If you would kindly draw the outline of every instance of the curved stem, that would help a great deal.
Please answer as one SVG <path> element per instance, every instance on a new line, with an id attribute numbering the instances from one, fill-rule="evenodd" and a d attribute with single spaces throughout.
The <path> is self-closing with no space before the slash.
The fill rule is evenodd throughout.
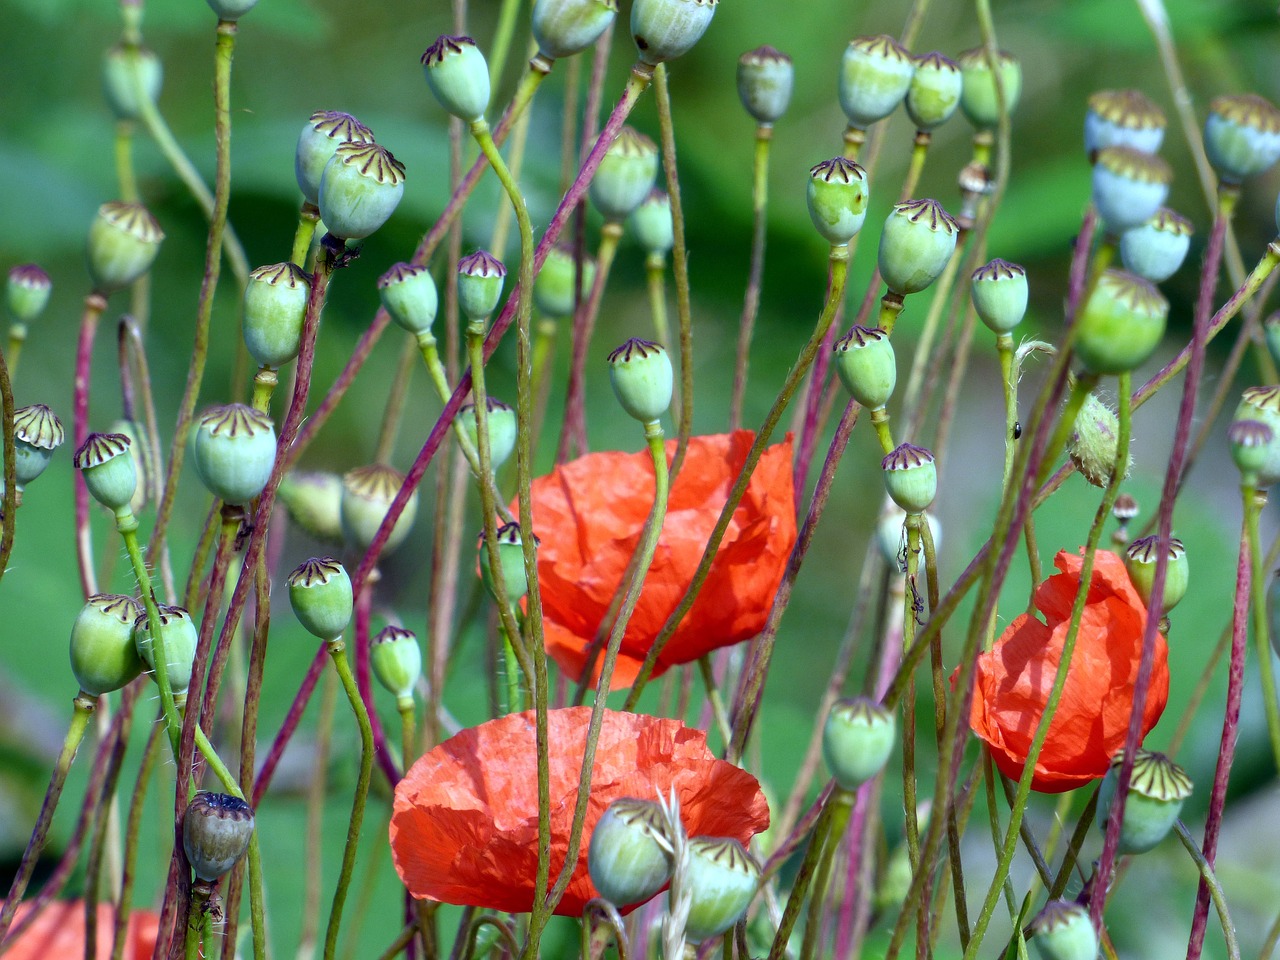
<path id="1" fill-rule="evenodd" d="M 1240 960 L 1240 950 L 1235 927 L 1231 919 L 1224 893 L 1213 869 L 1212 865 L 1196 845 L 1185 824 L 1179 819 L 1174 826 L 1175 832 L 1201 873 L 1202 882 L 1207 888 L 1220 920 L 1227 950 L 1228 960 Z"/>
<path id="2" fill-rule="evenodd" d="M 93 345 L 99 320 L 107 305 L 105 295 L 95 292 L 85 298 L 77 346 L 74 382 L 73 409 L 73 441 L 77 451 L 88 437 L 88 417 Z M 80 472 L 75 472 L 75 522 L 77 557 L 82 593 L 86 599 L 98 592 L 96 576 L 93 565 L 93 554 L 89 513 L 89 493 Z"/>
<path id="3" fill-rule="evenodd" d="M 753 331 L 759 308 L 767 231 L 767 196 L 769 157 L 772 138 L 772 124 L 758 123 L 756 127 L 752 185 L 753 225 L 749 272 L 740 322 L 737 358 L 730 412 L 730 431 L 736 430 L 741 426 L 743 401 L 745 396 Z"/>

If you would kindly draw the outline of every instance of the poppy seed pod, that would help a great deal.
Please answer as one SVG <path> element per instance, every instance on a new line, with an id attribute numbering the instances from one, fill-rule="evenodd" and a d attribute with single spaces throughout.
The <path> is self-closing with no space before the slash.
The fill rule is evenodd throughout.
<path id="1" fill-rule="evenodd" d="M 52 458 L 53 451 L 64 442 L 65 435 L 60 419 L 44 404 L 34 404 L 16 409 L 13 416 L 16 484 L 19 489 L 33 481 L 46 469 Z M 4 483 L 0 477 L 0 488 Z"/>
<path id="2" fill-rule="evenodd" d="M 363 551 L 369 547 L 405 479 L 404 475 L 386 465 L 375 464 L 350 471 L 344 476 L 340 510 L 341 524 L 344 538 L 349 544 Z M 383 548 L 384 555 L 396 549 L 409 534 L 416 516 L 418 497 L 416 489 L 409 497 Z"/>
<path id="3" fill-rule="evenodd" d="M 235 21 L 255 7 L 259 0 L 206 0 L 209 6 L 221 21 Z"/>
<path id="4" fill-rule="evenodd" d="M 26 324 L 36 320 L 47 306 L 51 292 L 51 279 L 43 269 L 33 263 L 11 267 L 7 275 L 6 296 L 7 305 L 15 321 Z"/>
<path id="5" fill-rule="evenodd" d="M 145 207 L 137 203 L 110 202 L 100 206 L 89 229 L 87 248 L 88 267 L 96 292 L 107 295 L 132 283 L 149 270 L 157 255 L 165 234 Z"/>
<path id="6" fill-rule="evenodd" d="M 303 627 L 319 639 L 326 641 L 336 640 L 347 628 L 353 612 L 353 589 L 349 576 L 341 563 L 332 557 L 314 557 L 305 561 L 292 571 L 287 579 L 291 605 L 295 615 Z"/>
<path id="7" fill-rule="evenodd" d="M 905 109 L 918 131 L 931 131 L 949 119 L 959 106 L 963 85 L 963 79 L 960 67 L 956 62 L 937 52 L 930 52 L 914 59 L 915 68 L 905 98 Z"/>
<path id="8" fill-rule="evenodd" d="M 421 60 L 428 85 L 443 108 L 450 113 L 468 123 L 483 119 L 490 101 L 490 80 L 486 60 L 471 37 L 442 35 L 422 55 Z"/>
<path id="9" fill-rule="evenodd" d="M 865 223 L 869 193 L 869 188 L 865 170 L 855 162 L 842 157 L 836 157 L 811 167 L 807 193 L 808 210 L 815 229 L 833 246 L 846 245 Z"/>
<path id="10" fill-rule="evenodd" d="M 371 666 L 375 676 L 385 689 L 404 705 L 411 705 L 414 689 L 422 673 L 422 656 L 417 637 L 412 631 L 389 624 L 373 640 L 370 652 Z"/>
<path id="11" fill-rule="evenodd" d="M 868 409 L 884 408 L 892 394 L 896 383 L 896 363 L 894 351 L 888 334 L 880 329 L 870 329 L 855 325 L 834 344 L 836 372 L 843 384 L 857 402 Z"/>
<path id="12" fill-rule="evenodd" d="M 295 155 L 295 172 L 298 185 L 306 200 L 317 205 L 321 179 L 326 165 L 341 144 L 347 142 L 366 144 L 375 142 L 371 129 L 349 114 L 336 111 L 317 111 L 311 115 L 300 134 Z"/>
<path id="13" fill-rule="evenodd" d="M 714 15 L 718 0 L 633 0 L 630 23 L 631 32 L 642 62 L 655 66 L 684 55 L 704 34 Z"/>
<path id="14" fill-rule="evenodd" d="M 1097 151 L 1114 146 L 1122 146 L 1153 154 L 1160 150 L 1167 123 L 1164 112 L 1144 94 L 1136 89 L 1098 91 L 1089 97 L 1084 122 L 1084 144 L 1086 155 L 1092 159 Z"/>
<path id="15" fill-rule="evenodd" d="M 663 256 L 672 249 L 674 242 L 674 229 L 669 194 L 655 187 L 633 212 L 630 219 L 632 229 L 642 248 L 651 255 Z"/>
<path id="16" fill-rule="evenodd" d="M 924 448 L 904 442 L 882 460 L 882 471 L 888 495 L 908 514 L 920 514 L 931 505 L 937 493 L 937 476 L 935 460 L 931 452 Z"/>
<path id="17" fill-rule="evenodd" d="M 1232 458 L 1241 474 L 1242 482 L 1256 486 L 1259 473 L 1266 467 L 1269 458 L 1272 454 L 1276 438 L 1275 431 L 1265 423 L 1255 420 L 1246 419 L 1233 421 L 1229 427 L 1227 433 Z"/>
<path id="18" fill-rule="evenodd" d="M 483 321 L 495 310 L 502 292 L 506 270 L 502 262 L 482 249 L 460 259 L 458 263 L 457 293 L 459 305 L 463 313 L 470 321 Z"/>
<path id="19" fill-rule="evenodd" d="M 139 605 L 130 596 L 99 594 L 90 597 L 77 616 L 72 626 L 70 638 L 70 657 L 71 669 L 82 691 L 92 696 L 98 696 L 123 688 L 141 673 L 143 666 L 134 643 L 132 626 L 140 611 Z"/>
<path id="20" fill-rule="evenodd" d="M 1092 176 L 1092 200 L 1105 227 L 1112 234 L 1118 234 L 1143 224 L 1153 217 L 1167 198 L 1172 178 L 1172 171 L 1168 164 L 1158 156 L 1128 147 L 1114 146 L 1097 151 Z"/>
<path id="21" fill-rule="evenodd" d="M 905 527 L 906 513 L 895 505 L 888 505 L 877 522 L 876 531 L 877 542 L 882 557 L 887 565 L 905 572 L 905 565 L 907 542 Z M 932 513 L 925 513 L 924 518 L 937 551 L 941 541 L 941 530 L 939 522 Z M 923 557 L 923 542 L 920 549 Z"/>
<path id="22" fill-rule="evenodd" d="M 686 933 L 690 940 L 699 942 L 721 935 L 731 928 L 746 911 L 759 885 L 761 873 L 759 865 L 737 839 L 701 836 L 691 838 L 688 843 L 684 878 L 685 890 L 690 896 L 691 902 L 686 924 Z"/>
<path id="23" fill-rule="evenodd" d="M 176 606 L 158 605 L 159 625 L 152 624 L 145 609 L 134 619 L 132 637 L 137 653 L 150 673 L 156 670 L 154 654 L 154 631 L 160 630 L 163 643 L 167 678 L 171 689 L 176 697 L 183 698 L 190 683 L 198 638 L 197 628 L 187 610 Z"/>
<path id="24" fill-rule="evenodd" d="M 896 721 L 893 713 L 880 704 L 866 697 L 858 697 L 839 701 L 833 705 L 823 727 L 823 755 L 837 783 L 843 790 L 853 791 L 879 773 L 885 766 L 896 742 Z"/>
<path id="25" fill-rule="evenodd" d="M 878 260 L 880 272 L 889 290 L 900 296 L 918 292 L 930 286 L 942 272 L 954 252 L 960 229 L 958 222 L 935 200 L 923 198 L 896 204 L 886 221 L 880 238 Z"/>
<path id="26" fill-rule="evenodd" d="M 1033 941 L 1042 960 L 1094 960 L 1098 953 L 1099 941 L 1087 909 L 1080 904 L 1064 900 L 1055 900 L 1048 903 L 1030 924 Z"/>
<path id="27" fill-rule="evenodd" d="M 1106 488 L 1113 472 L 1118 452 L 1119 423 L 1116 414 L 1091 392 L 1086 398 L 1077 415 L 1067 445 L 1068 455 L 1084 479 L 1096 487 Z M 1126 463 L 1123 469 L 1124 476 L 1128 476 L 1130 464 Z"/>
<path id="28" fill-rule="evenodd" d="M 1126 270 L 1154 283 L 1163 282 L 1181 267 L 1189 250 L 1193 229 L 1190 221 L 1167 208 L 1162 207 L 1144 224 L 1124 231 L 1120 239 L 1121 260 Z"/>
<path id="29" fill-rule="evenodd" d="M 131 441 L 127 436 L 120 434 L 91 433 L 73 457 L 73 464 L 79 470 L 89 492 L 97 501 L 111 510 L 119 512 L 129 507 L 137 487 L 137 475 L 130 449 Z"/>
<path id="30" fill-rule="evenodd" d="M 1258 467 L 1256 482 L 1259 488 L 1266 489 L 1280 481 L 1280 413 L 1280 387 L 1272 385 L 1246 388 L 1233 416 L 1233 422 L 1248 420 L 1257 421 L 1269 427 L 1272 433 L 1272 439 L 1266 446 L 1266 454 L 1262 466 Z"/>
<path id="31" fill-rule="evenodd" d="M 148 447 L 146 431 L 135 421 L 120 419 L 111 424 L 108 432 L 124 436 L 130 442 L 130 453 L 137 478 L 135 492 L 129 503 L 130 510 L 135 514 L 140 513 L 147 504 L 151 489 L 157 479 L 163 472 L 155 461 L 156 452 Z"/>
<path id="32" fill-rule="evenodd" d="M 508 460 L 514 450 L 517 438 L 518 423 L 515 409 L 489 395 L 486 399 L 486 421 L 489 443 L 491 467 L 495 470 Z M 470 440 L 473 449 L 478 449 L 474 404 L 466 404 L 459 411 L 458 422 Z"/>
<path id="33" fill-rule="evenodd" d="M 884 35 L 858 37 L 851 41 L 844 52 L 838 82 L 838 93 L 841 106 L 851 126 L 862 129 L 889 115 L 906 96 L 915 68 L 913 59 L 909 52 L 892 37 Z"/>
<path id="34" fill-rule="evenodd" d="M 501 525 L 497 531 L 497 542 L 503 578 L 501 590 L 496 581 L 482 532 L 479 539 L 479 563 L 482 581 L 495 602 L 513 604 L 517 603 L 527 594 L 528 586 L 523 557 L 523 539 L 520 524 L 515 521 Z M 538 542 L 535 536 L 535 548 Z"/>
<path id="35" fill-rule="evenodd" d="M 1163 754 L 1140 749 L 1136 752 L 1122 820 L 1118 848 L 1121 854 L 1136 854 L 1151 850 L 1163 840 L 1178 817 L 1184 801 L 1193 792 L 1193 783 L 1183 769 Z M 1117 754 L 1099 790 L 1097 822 L 1101 830 L 1106 829 L 1123 755 Z"/>
<path id="36" fill-rule="evenodd" d="M 119 43 L 108 49 L 104 55 L 102 69 L 102 84 L 104 96 L 110 109 L 117 120 L 137 120 L 142 113 L 139 97 L 139 87 L 146 100 L 154 104 L 159 100 L 163 79 L 163 66 L 158 56 L 148 48 L 133 44 Z"/>
<path id="37" fill-rule="evenodd" d="M 250 274 L 245 289 L 242 329 L 246 348 L 260 366 L 277 368 L 295 358 L 299 351 L 307 304 L 311 291 L 310 277 L 304 270 L 289 261 L 255 268 Z"/>
<path id="38" fill-rule="evenodd" d="M 1019 265 L 996 258 L 976 270 L 971 277 L 971 296 L 976 312 L 985 325 L 997 334 L 1008 334 L 1020 324 L 1025 314 L 1028 301 L 1028 286 L 1025 269 Z"/>
<path id="39" fill-rule="evenodd" d="M 1077 318 L 1076 354 L 1091 373 L 1116 374 L 1132 370 L 1148 359 L 1164 334 L 1169 308 L 1168 302 L 1150 282 L 1127 272 L 1109 268 L 1102 274 Z"/>
<path id="40" fill-rule="evenodd" d="M 988 62 L 986 49 L 979 47 L 961 53 L 957 58 L 963 77 L 961 108 L 972 125 L 979 130 L 992 130 L 998 125 L 1000 114 L 995 72 Z M 996 65 L 1007 111 L 1012 115 L 1020 98 L 1022 79 L 1021 63 L 1012 55 L 1004 51 L 998 51 Z"/>
<path id="41" fill-rule="evenodd" d="M 790 102 L 794 81 L 794 67 L 791 57 L 766 44 L 739 56 L 736 76 L 738 93 L 744 108 L 759 124 L 773 124 L 784 114 Z"/>
<path id="42" fill-rule="evenodd" d="M 1125 566 L 1135 589 L 1145 604 L 1150 602 L 1159 553 L 1159 538 L 1154 535 L 1133 541 L 1126 549 Z M 1168 545 L 1165 583 L 1161 614 L 1166 615 L 1184 598 L 1189 585 L 1189 562 L 1182 540 L 1171 538 Z"/>
<path id="43" fill-rule="evenodd" d="M 318 204 L 322 220 L 329 233 L 344 240 L 360 240 L 373 233 L 388 220 L 403 196 L 405 180 L 405 167 L 386 149 L 374 143 L 344 143 L 339 145 L 325 167 L 319 187 Z"/>
<path id="44" fill-rule="evenodd" d="M 215 882 L 230 870 L 247 852 L 254 829 L 254 811 L 245 801 L 230 795 L 201 791 L 188 805 L 183 820 L 183 847 L 196 878 L 207 883 Z"/>
<path id="45" fill-rule="evenodd" d="M 589 196 L 606 221 L 619 223 L 635 210 L 654 187 L 658 168 L 658 150 L 653 140 L 625 125 L 607 149 L 589 186 Z"/>
<path id="46" fill-rule="evenodd" d="M 554 60 L 574 55 L 592 45 L 614 21 L 618 10 L 617 0 L 535 0 L 532 12 L 532 33 L 542 56 Z"/>
<path id="47" fill-rule="evenodd" d="M 228 504 L 243 505 L 259 495 L 269 480 L 276 458 L 276 435 L 273 423 L 267 415 L 246 405 L 236 403 L 209 408 L 197 417 L 191 449 L 193 462 L 199 477 L 211 493 Z"/>
<path id="48" fill-rule="evenodd" d="M 335 544 L 343 542 L 340 518 L 340 505 L 342 493 L 342 480 L 338 475 L 324 472 L 294 472 L 285 475 L 277 491 L 277 496 L 288 512 L 290 519 L 311 536 L 319 540 Z"/>
<path id="49" fill-rule="evenodd" d="M 1266 171 L 1280 159 L 1280 112 L 1269 100 L 1254 94 L 1220 96 L 1211 101 L 1204 131 L 1205 152 L 1222 182 L 1237 183 L 1247 177 Z"/>
<path id="50" fill-rule="evenodd" d="M 575 301 L 585 298 L 593 283 L 595 274 L 595 261 L 589 257 L 584 257 L 582 264 L 581 287 L 577 286 L 577 267 L 572 252 L 558 246 L 551 248 L 534 281 L 533 296 L 536 304 L 542 313 L 555 318 L 571 316 L 575 308 Z"/>
<path id="51" fill-rule="evenodd" d="M 426 265 L 413 265 L 401 262 L 395 264 L 378 278 L 377 285 L 382 304 L 394 322 L 409 333 L 419 336 L 430 333 L 438 310 L 438 296 L 437 287 Z"/>
<path id="52" fill-rule="evenodd" d="M 673 370 L 669 355 L 662 345 L 638 338 L 630 338 L 608 355 L 610 380 L 619 402 L 627 414 L 644 424 L 655 422 L 669 409 L 673 394 Z"/>
<path id="53" fill-rule="evenodd" d="M 671 845 L 666 836 L 666 822 L 660 805 L 654 801 L 624 797 L 612 802 L 596 824 L 591 834 L 588 852 L 588 868 L 592 883 L 604 898 L 619 907 L 642 903 L 654 897 L 670 879 L 674 865 Z"/>

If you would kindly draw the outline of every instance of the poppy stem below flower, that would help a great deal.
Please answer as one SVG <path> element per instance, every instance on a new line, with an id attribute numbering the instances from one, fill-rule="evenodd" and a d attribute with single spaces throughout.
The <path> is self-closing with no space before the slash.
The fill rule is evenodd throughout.
<path id="1" fill-rule="evenodd" d="M 803 860 L 798 871 L 780 923 L 770 949 L 768 960 L 780 960 L 785 956 L 792 933 L 811 884 L 829 862 L 829 855 L 848 821 L 854 795 L 833 785 L 815 825 Z M 823 892 L 820 887 L 814 891 L 814 898 L 820 898 Z M 834 830 L 839 820 L 839 831 Z"/>
<path id="2" fill-rule="evenodd" d="M 1175 822 L 1174 829 L 1179 839 L 1197 866 L 1220 919 L 1229 960 L 1240 960 L 1240 950 L 1235 925 L 1231 919 L 1223 891 L 1212 866 L 1199 849 L 1183 821 L 1180 819 Z"/>

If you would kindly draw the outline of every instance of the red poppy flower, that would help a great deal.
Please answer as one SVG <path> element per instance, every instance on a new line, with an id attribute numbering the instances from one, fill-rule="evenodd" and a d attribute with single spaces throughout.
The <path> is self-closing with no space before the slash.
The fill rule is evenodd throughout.
<path id="1" fill-rule="evenodd" d="M 538 567 L 544 610 L 545 645 L 549 654 L 574 680 L 581 676 L 589 647 L 601 625 L 637 545 L 653 501 L 654 477 L 649 453 L 604 452 L 581 457 L 532 482 L 534 529 L 540 539 Z M 734 515 L 697 600 L 665 646 L 655 666 L 654 677 L 674 665 L 691 662 L 712 651 L 754 637 L 764 625 L 797 535 L 790 438 L 765 450 Z M 631 686 L 658 632 L 684 595 L 755 436 L 749 430 L 731 434 L 692 438 L 682 467 L 670 491 L 667 516 L 644 588 L 623 638 L 611 688 Z M 666 445 L 668 463 L 674 455 L 675 442 Z"/>
<path id="2" fill-rule="evenodd" d="M 1099 550 L 1063 693 L 1036 764 L 1031 789 L 1048 793 L 1068 791 L 1105 775 L 1112 757 L 1124 747 L 1141 655 L 1147 608 L 1131 583 L 1123 562 L 1115 553 Z M 989 652 L 979 655 L 970 721 L 973 731 L 988 744 L 997 767 L 1010 778 L 1020 777 L 1036 730 L 1053 685 L 1080 580 L 1083 557 L 1063 551 L 1054 560 L 1061 573 L 1045 580 L 1035 591 L 1035 603 L 1046 621 L 1024 614 L 1014 620 Z M 1169 684 L 1166 641 L 1157 633 L 1152 676 L 1143 719 L 1143 736 L 1156 724 L 1166 706 Z"/>
<path id="3" fill-rule="evenodd" d="M 534 713 L 526 712 L 499 718 L 461 732 L 419 759 L 396 788 L 390 836 L 395 867 L 410 892 L 417 898 L 518 913 L 532 910 L 537 862 L 538 812 Z M 704 734 L 672 720 L 606 710 L 600 734 L 583 837 L 572 878 L 556 913 L 577 916 L 597 893 L 588 875 L 587 852 L 591 830 L 611 802 L 624 796 L 652 800 L 675 791 L 688 834 L 733 837 L 743 843 L 768 826 L 769 809 L 755 777 L 710 753 Z M 588 706 L 549 711 L 552 882 L 565 861 L 590 713 Z"/>
<path id="4" fill-rule="evenodd" d="M 3 952 L 5 960 L 67 960 L 84 957 L 86 936 L 84 902 L 80 900 L 54 902 L 48 905 L 18 938 L 6 941 Z M 153 953 L 158 934 L 159 916 L 151 911 L 134 911 L 130 914 L 123 955 L 126 960 L 149 960 Z M 109 904 L 100 904 L 97 909 L 97 958 L 107 960 L 111 954 L 114 925 L 114 910 Z M 30 909 L 30 903 L 19 904 L 15 920 L 15 927 Z"/>

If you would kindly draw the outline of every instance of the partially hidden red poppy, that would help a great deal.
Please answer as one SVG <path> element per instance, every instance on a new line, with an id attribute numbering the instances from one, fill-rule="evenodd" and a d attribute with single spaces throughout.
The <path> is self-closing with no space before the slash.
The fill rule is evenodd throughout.
<path id="1" fill-rule="evenodd" d="M 495 719 L 460 733 L 419 758 L 396 788 L 390 838 L 395 867 L 410 893 L 416 898 L 518 913 L 532 910 L 538 852 L 538 802 L 534 713 L 526 712 Z M 582 841 L 570 883 L 555 912 L 579 916 L 596 891 L 587 872 L 587 849 L 592 829 L 610 803 L 619 798 L 657 799 L 675 792 L 687 834 L 732 837 L 744 843 L 769 825 L 769 809 L 756 779 L 731 763 L 717 759 L 708 749 L 705 734 L 672 720 L 606 710 L 599 738 Z M 591 708 L 578 707 L 549 710 L 551 842 L 550 868 L 553 883 L 565 862 Z"/>
<path id="2" fill-rule="evenodd" d="M 653 502 L 655 480 L 649 453 L 603 452 L 581 457 L 532 482 L 534 531 L 540 539 L 538 566 L 544 609 L 545 646 L 549 654 L 572 679 L 581 677 L 589 647 L 597 634 L 638 543 Z M 654 677 L 675 665 L 691 662 L 716 649 L 750 639 L 763 628 L 797 534 L 790 439 L 766 449 L 734 514 L 698 598 L 657 657 Z M 687 591 L 712 531 L 755 437 L 749 430 L 692 438 L 683 464 L 671 488 L 663 530 L 637 606 L 627 626 L 610 686 L 614 689 L 631 686 L 660 629 Z M 669 464 L 675 453 L 674 441 L 665 447 Z"/>
<path id="3" fill-rule="evenodd" d="M 1031 789 L 1048 793 L 1064 792 L 1105 776 L 1112 756 L 1124 749 L 1146 622 L 1146 606 L 1131 583 L 1122 560 L 1115 553 L 1099 550 L 1063 692 L 1035 767 Z M 1035 604 L 1045 621 L 1023 613 L 1008 626 L 991 651 L 980 654 L 976 667 L 976 685 L 970 720 L 972 730 L 987 743 L 997 766 L 1006 776 L 1019 779 L 1053 685 L 1080 582 L 1083 557 L 1063 551 L 1054 560 L 1060 573 L 1045 580 L 1035 591 Z M 1169 679 L 1166 639 L 1157 633 L 1151 679 L 1143 717 L 1143 736 L 1158 722 L 1168 699 Z"/>
<path id="4" fill-rule="evenodd" d="M 5 960 L 78 960 L 84 957 L 86 940 L 85 903 L 81 900 L 51 902 L 16 939 L 6 941 L 3 952 Z M 127 960 L 149 960 L 153 953 L 158 934 L 159 916 L 152 911 L 134 910 L 129 917 L 123 956 Z M 106 960 L 111 956 L 114 926 L 114 908 L 108 904 L 100 904 L 97 909 L 97 959 Z M 31 903 L 19 904 L 14 924 L 20 923 L 31 908 Z"/>

